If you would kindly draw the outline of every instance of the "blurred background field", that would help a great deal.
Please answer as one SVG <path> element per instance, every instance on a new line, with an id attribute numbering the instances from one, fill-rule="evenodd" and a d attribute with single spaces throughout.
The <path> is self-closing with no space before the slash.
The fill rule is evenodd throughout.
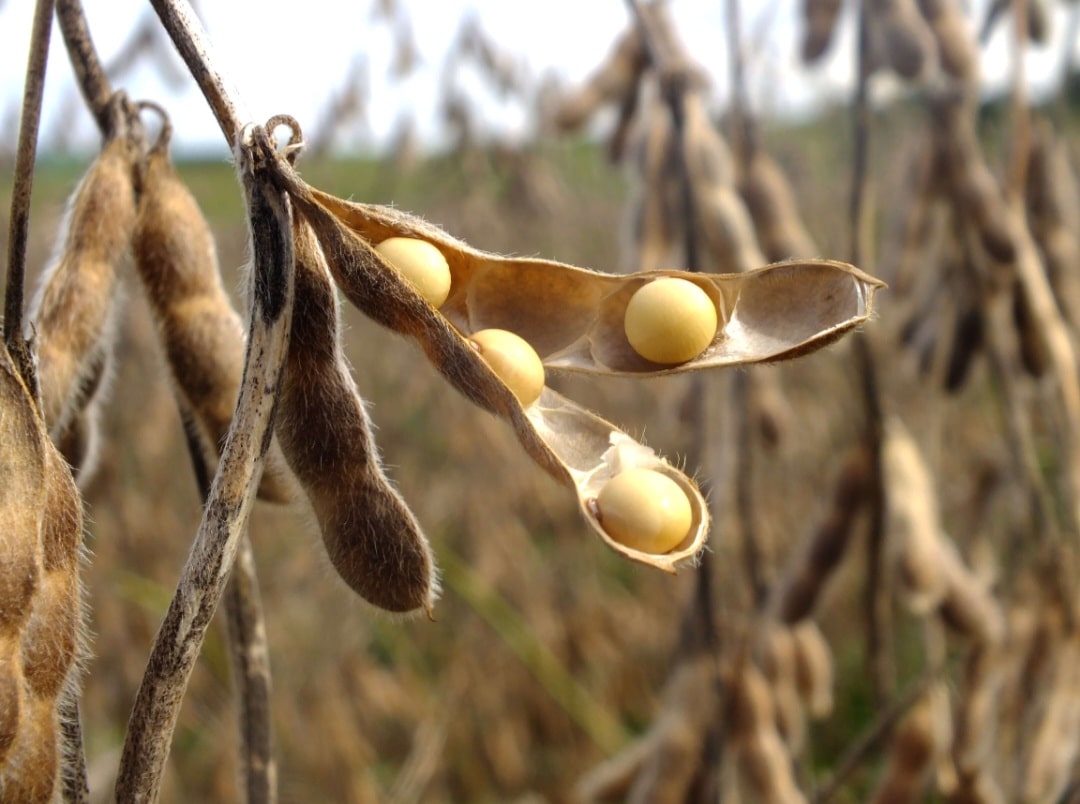
<path id="1" fill-rule="evenodd" d="M 691 570 L 672 577 L 625 561 L 603 547 L 579 519 L 574 498 L 527 459 L 509 427 L 454 394 L 412 343 L 381 329 L 344 304 L 347 350 L 389 474 L 422 522 L 441 570 L 443 591 L 434 620 L 396 621 L 364 605 L 333 572 L 308 511 L 257 503 L 251 526 L 271 653 L 281 801 L 562 802 L 583 775 L 645 732 L 656 717 L 695 578 Z M 102 437 L 102 466 L 85 490 L 90 558 L 85 575 L 94 644 L 82 698 L 92 790 L 107 801 L 135 689 L 201 515 L 166 369 L 143 294 L 128 266 L 122 335 Z M 594 136 L 540 137 L 523 147 L 477 140 L 442 154 L 361 158 L 338 154 L 300 159 L 299 168 L 309 183 L 334 194 L 415 212 L 478 248 L 614 271 L 623 258 L 631 182 L 626 165 L 613 165 Z M 1037 562 L 1037 551 L 1008 553 L 1009 545 L 1035 541 L 1013 508 L 1019 492 L 1002 430 L 1002 398 L 983 360 L 957 394 L 945 395 L 900 340 L 915 302 L 886 290 L 867 332 L 876 353 L 882 404 L 905 421 L 933 467 L 945 528 L 969 556 L 998 555 L 997 576 L 1017 577 Z M 776 445 L 753 432 L 752 488 L 767 580 L 773 581 L 828 510 L 840 457 L 860 436 L 864 411 L 848 338 L 820 352 L 771 367 L 791 411 Z M 815 612 L 836 659 L 833 715 L 813 723 L 795 774 L 807 790 L 821 784 L 880 710 L 866 666 L 863 585 L 866 547 L 858 532 Z M 212 630 L 186 697 L 162 793 L 167 801 L 237 801 L 236 725 L 223 625 Z M 763 124 L 763 141 L 791 180 L 804 221 L 824 257 L 846 259 L 853 144 L 849 112 L 839 107 L 805 123 Z M 684 405 L 688 379 L 589 379 L 556 375 L 550 384 L 677 461 L 695 446 Z M 911 101 L 875 110 L 869 174 L 869 273 L 885 260 L 911 164 L 904 158 L 924 113 Z M 241 309 L 247 232 L 235 173 L 225 161 L 180 161 L 178 166 L 214 228 L 226 283 Z M 711 540 L 720 630 L 735 635 L 752 626 L 754 607 L 743 547 L 730 526 L 731 512 L 719 511 Z M 46 263 L 68 194 L 87 164 L 81 157 L 44 155 L 36 177 L 30 259 L 34 275 Z M 898 689 L 918 678 L 926 664 L 920 621 L 897 609 L 891 641 Z M 879 747 L 855 772 L 834 801 L 865 801 L 887 760 Z M 999 153 L 1007 115 L 987 105 L 979 127 L 989 153 Z M 1048 479 L 1058 472 L 1054 428 L 1035 426 L 1035 441 Z M 1058 131 L 1074 142 L 1073 107 L 1061 96 L 1053 110 Z M 10 161 L 0 165 L 0 209 L 10 207 Z M 730 412 L 716 402 L 705 414 L 718 433 Z M 956 677 L 964 652 L 952 645 L 947 660 Z M 717 466 L 685 467 L 707 483 Z M 732 447 L 714 441 L 716 455 Z"/>

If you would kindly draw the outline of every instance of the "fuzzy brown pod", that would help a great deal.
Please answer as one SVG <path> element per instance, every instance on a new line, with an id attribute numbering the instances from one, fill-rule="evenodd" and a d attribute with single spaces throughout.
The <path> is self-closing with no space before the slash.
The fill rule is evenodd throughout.
<path id="1" fill-rule="evenodd" d="M 1068 637 L 1058 649 L 1048 686 L 1040 691 L 1042 711 L 1034 732 L 1029 739 L 1022 793 L 1022 801 L 1059 801 L 1073 777 L 1073 768 L 1080 749 L 1080 639 L 1075 634 Z"/>
<path id="2" fill-rule="evenodd" d="M 936 757 L 948 747 L 949 736 L 944 720 L 948 708 L 947 693 L 941 682 L 929 686 L 899 724 L 891 742 L 888 765 L 872 798 L 876 804 L 889 804 L 893 802 L 918 801 L 924 794 Z"/>
<path id="3" fill-rule="evenodd" d="M 833 38 L 837 20 L 842 6 L 842 0 L 803 0 L 803 13 L 806 26 L 804 32 L 802 46 L 802 61 L 808 64 L 818 61 L 829 48 Z"/>
<path id="4" fill-rule="evenodd" d="M 605 60 L 589 78 L 584 86 L 561 99 L 554 111 L 554 122 L 558 128 L 565 131 L 578 128 L 602 107 L 636 95 L 640 76 L 648 65 L 648 58 L 643 39 L 638 29 L 635 25 L 621 36 Z"/>
<path id="5" fill-rule="evenodd" d="M 509 421 L 529 456 L 557 480 L 575 489 L 583 517 L 608 546 L 629 558 L 669 572 L 698 555 L 707 536 L 709 513 L 697 484 L 674 466 L 609 423 L 545 386 L 534 403 L 525 407 L 459 330 L 429 305 L 392 267 L 378 256 L 365 239 L 345 225 L 302 186 L 289 182 L 295 205 L 314 229 L 337 285 L 356 307 L 379 323 L 402 334 L 415 337 L 434 365 L 452 385 L 475 404 Z M 658 555 L 629 547 L 614 539 L 601 525 L 596 499 L 607 482 L 628 469 L 651 469 L 672 481 L 685 496 L 690 506 L 689 528 L 684 538 L 668 551 Z M 452 265 L 477 253 L 441 234 L 435 241 L 427 224 L 421 224 L 431 241 L 441 246 Z M 412 225 L 397 224 L 396 234 L 416 237 L 416 219 L 402 218 Z M 376 212 L 376 226 L 384 214 L 395 220 L 395 212 Z M 458 252 L 448 250 L 447 243 L 457 243 Z M 533 266 L 545 264 L 523 261 Z M 592 272 L 579 272 L 589 278 Z M 333 200 L 335 206 L 346 203 Z"/>
<path id="6" fill-rule="evenodd" d="M 244 326 L 222 285 L 214 238 L 197 202 L 173 166 L 168 151 L 171 129 L 167 122 L 146 160 L 133 243 L 136 269 L 151 305 L 173 381 L 184 407 L 193 417 L 205 457 L 212 467 L 216 462 L 234 413 L 244 365 Z M 277 444 L 273 443 L 265 458 L 265 467 L 259 487 L 259 498 L 274 502 L 289 502 L 296 494 Z"/>
<path id="7" fill-rule="evenodd" d="M 502 257 L 472 248 L 422 220 L 390 208 L 348 202 L 311 189 L 312 199 L 351 229 L 366 246 L 396 235 L 431 241 L 447 258 L 452 278 L 450 296 L 438 311 L 463 335 L 489 328 L 509 329 L 530 343 L 548 369 L 618 376 L 655 376 L 701 369 L 780 360 L 807 354 L 835 340 L 872 316 L 874 296 L 883 283 L 848 264 L 830 260 L 805 260 L 776 263 L 739 274 L 710 274 L 663 270 L 619 276 L 545 260 Z M 628 301 L 641 286 L 661 276 L 680 277 L 699 286 L 715 304 L 720 324 L 714 341 L 696 358 L 671 367 L 643 359 L 630 345 L 623 326 Z M 385 310 L 364 311 L 394 330 L 413 335 L 401 314 L 390 321 Z M 371 300 L 363 305 L 375 308 Z"/>
<path id="8" fill-rule="evenodd" d="M 934 42 L 926 22 L 919 11 L 914 0 L 873 0 L 868 4 L 869 24 L 877 33 L 886 65 L 902 78 L 908 80 L 916 79 L 924 72 L 933 52 Z"/>
<path id="9" fill-rule="evenodd" d="M 974 35 L 970 30 L 963 11 L 957 0 L 918 0 L 918 4 L 923 16 L 929 24 L 937 43 L 940 64 L 947 74 L 963 84 L 973 85 L 978 76 L 978 55 Z"/>
<path id="10" fill-rule="evenodd" d="M 906 605 L 915 614 L 925 614 L 937 607 L 944 599 L 949 588 L 949 577 L 942 564 L 943 544 L 946 539 L 942 533 L 937 496 L 931 473 L 913 437 L 897 418 L 886 421 L 882 453 L 882 471 L 886 500 L 886 553 L 889 564 L 894 568 Z"/>
<path id="11" fill-rule="evenodd" d="M 869 451 L 863 444 L 856 444 L 844 457 L 828 507 L 821 522 L 805 537 L 791 557 L 780 581 L 774 585 L 770 595 L 769 608 L 782 623 L 790 625 L 796 624 L 810 617 L 825 586 L 845 554 L 853 532 L 856 517 L 867 500 L 874 466 Z"/>
<path id="12" fill-rule="evenodd" d="M 335 288 L 318 243 L 307 222 L 298 215 L 294 216 L 295 280 L 295 305 L 275 428 L 285 457 L 311 501 L 329 558 L 337 571 L 355 592 L 374 605 L 392 612 L 431 611 L 437 594 L 431 550 L 413 515 L 383 474 L 366 412 L 341 349 L 340 318 Z"/>
<path id="13" fill-rule="evenodd" d="M 820 719 L 827 717 L 832 712 L 834 699 L 833 692 L 835 674 L 832 650 L 816 621 L 806 619 L 791 627 L 795 645 L 795 660 L 797 688 L 811 718 Z"/>
<path id="14" fill-rule="evenodd" d="M 737 185 L 739 193 L 754 223 L 755 232 L 762 251 L 769 261 L 810 258 L 820 252 L 800 217 L 791 185 L 774 158 L 759 147 L 748 159 L 740 162 Z"/>
<path id="15" fill-rule="evenodd" d="M 33 329 L 44 420 L 51 436 L 58 439 L 86 403 L 88 382 L 95 386 L 94 375 L 103 366 L 112 341 L 121 262 L 128 256 L 136 216 L 135 173 L 140 157 L 138 144 L 127 127 L 122 95 L 113 101 L 115 122 L 113 131 L 70 199 L 58 255 L 44 271 L 27 315 Z"/>

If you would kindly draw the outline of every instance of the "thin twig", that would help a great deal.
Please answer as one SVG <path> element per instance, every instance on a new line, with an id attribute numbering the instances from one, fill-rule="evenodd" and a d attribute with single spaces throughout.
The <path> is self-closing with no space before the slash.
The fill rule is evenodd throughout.
<path id="1" fill-rule="evenodd" d="M 246 531 L 241 538 L 236 560 L 224 600 L 228 642 L 238 705 L 241 776 L 248 804 L 272 804 L 277 800 L 276 767 L 272 749 L 271 684 L 268 644 L 253 552 L 249 535 Z M 184 404 L 179 403 L 185 439 L 203 508 L 207 503 L 212 482 L 194 418 Z"/>
<path id="2" fill-rule="evenodd" d="M 156 801 L 182 698 L 211 619 L 223 595 L 254 500 L 272 430 L 277 391 L 288 342 L 293 300 L 293 246 L 291 232 L 291 208 L 287 195 L 273 188 L 272 172 L 277 169 L 279 157 L 262 127 L 248 126 L 235 153 L 244 187 L 250 223 L 253 260 L 253 300 L 243 385 L 196 540 L 155 643 L 132 711 L 121 759 L 116 790 L 119 801 Z"/>
<path id="3" fill-rule="evenodd" d="M 910 685 L 904 692 L 885 708 L 856 741 L 852 743 L 836 765 L 836 769 L 825 785 L 818 790 L 811 800 L 815 804 L 825 804 L 839 793 L 849 778 L 869 756 L 889 735 L 902 716 L 912 707 L 938 674 L 938 670 L 928 669 L 921 677 Z"/>
<path id="4" fill-rule="evenodd" d="M 191 5 L 185 0 L 151 0 L 151 4 L 207 101 L 230 147 L 237 147 L 242 125 L 251 119 L 236 92 L 214 66 L 215 60 L 211 43 Z"/>
<path id="5" fill-rule="evenodd" d="M 100 131 L 107 132 L 110 123 L 109 102 L 113 92 L 104 68 L 94 46 L 86 20 L 81 0 L 56 0 L 56 15 L 80 91 L 96 122 Z"/>
<path id="6" fill-rule="evenodd" d="M 882 410 L 879 385 L 871 345 L 865 332 L 857 332 L 854 339 L 855 367 L 860 378 L 865 419 L 864 438 L 872 456 L 873 476 L 869 493 L 870 508 L 865 595 L 867 661 L 876 699 L 880 705 L 888 698 L 894 685 L 888 637 L 891 614 L 887 586 L 883 581 L 884 503 L 883 477 L 881 472 Z M 852 118 L 854 146 L 852 180 L 849 211 L 850 261 L 866 270 L 866 254 L 863 246 L 866 220 L 870 136 L 870 112 L 868 100 L 869 32 L 867 0 L 860 0 L 857 6 L 857 30 L 856 83 Z"/>
<path id="7" fill-rule="evenodd" d="M 4 340 L 8 350 L 27 387 L 36 394 L 37 385 L 29 345 L 22 332 L 26 259 L 29 229 L 30 206 L 44 86 L 54 7 L 54 0 L 38 0 L 33 19 L 14 174 L 14 184 L 12 196 L 4 312 Z"/>

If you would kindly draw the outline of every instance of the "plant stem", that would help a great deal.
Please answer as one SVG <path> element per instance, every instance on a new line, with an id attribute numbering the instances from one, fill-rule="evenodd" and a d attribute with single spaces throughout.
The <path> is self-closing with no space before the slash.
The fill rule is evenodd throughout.
<path id="1" fill-rule="evenodd" d="M 293 300 L 293 247 L 289 196 L 274 188 L 273 172 L 280 169 L 278 155 L 264 129 L 249 125 L 235 154 L 244 186 L 250 224 L 253 260 L 251 324 L 240 395 L 196 539 L 153 647 L 132 713 L 121 758 L 116 791 L 118 801 L 155 802 L 184 693 L 211 619 L 223 595 L 254 500 L 272 430 L 278 390 L 289 337 Z"/>
<path id="2" fill-rule="evenodd" d="M 95 120 L 100 131 L 108 132 L 110 120 L 108 106 L 113 92 L 107 75 L 94 46 L 86 20 L 81 0 L 56 0 L 56 11 L 57 19 L 81 93 Z"/>
<path id="3" fill-rule="evenodd" d="M 151 4 L 207 101 L 230 147 L 236 148 L 242 125 L 250 120 L 250 116 L 241 103 L 235 90 L 230 87 L 222 75 L 215 69 L 212 46 L 191 5 L 185 0 L 151 0 Z"/>
<path id="4" fill-rule="evenodd" d="M 12 197 L 4 310 L 4 340 L 8 350 L 27 387 L 36 395 L 37 387 L 29 345 L 22 333 L 26 255 L 28 242 L 30 207 L 43 93 L 54 8 L 54 0 L 38 0 L 33 19 L 14 174 L 14 184 Z"/>

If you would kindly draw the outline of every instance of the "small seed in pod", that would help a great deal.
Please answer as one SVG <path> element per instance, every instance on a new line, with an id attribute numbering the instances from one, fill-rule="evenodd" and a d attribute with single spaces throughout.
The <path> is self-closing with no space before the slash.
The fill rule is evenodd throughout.
<path id="1" fill-rule="evenodd" d="M 545 384 L 544 367 L 538 355 L 528 342 L 512 332 L 499 329 L 485 329 L 472 334 L 470 340 L 490 367 L 513 392 L 522 406 L 528 407 L 538 398 Z"/>
<path id="2" fill-rule="evenodd" d="M 437 247 L 424 240 L 404 237 L 391 237 L 375 246 L 375 250 L 385 259 L 395 266 L 426 300 L 436 308 L 442 305 L 448 296 L 451 285 L 451 276 L 446 258 Z"/>
<path id="3" fill-rule="evenodd" d="M 692 523 L 692 513 L 690 503 L 685 493 L 674 480 L 659 472 L 639 467 L 626 470 L 618 474 L 604 485 L 596 500 L 598 517 L 603 528 L 613 539 L 629 548 L 652 554 L 663 554 L 677 547 L 686 538 Z"/>
<path id="4" fill-rule="evenodd" d="M 687 280 L 676 277 L 662 277 L 645 284 L 634 293 L 627 304 L 624 321 L 625 333 L 633 349 L 643 357 L 656 363 L 667 364 L 683 363 L 700 355 L 712 341 L 716 334 L 718 321 L 716 308 L 709 296 L 697 285 Z"/>

